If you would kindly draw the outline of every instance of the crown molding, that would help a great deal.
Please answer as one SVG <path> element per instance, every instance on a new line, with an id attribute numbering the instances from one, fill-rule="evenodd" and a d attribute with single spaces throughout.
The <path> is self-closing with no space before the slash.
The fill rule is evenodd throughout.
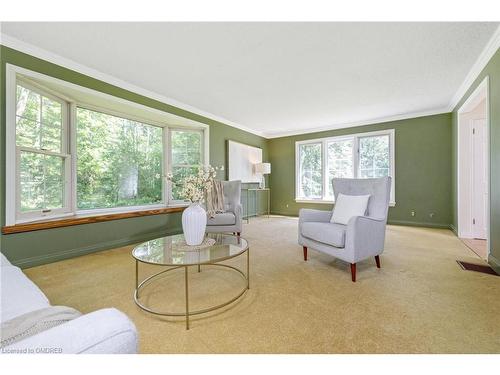
<path id="1" fill-rule="evenodd" d="M 498 27 L 492 36 L 479 56 L 457 91 L 450 101 L 448 108 L 450 112 L 454 110 L 457 105 L 467 92 L 479 75 L 484 68 L 493 56 L 500 47 L 500 25 Z"/>
<path id="2" fill-rule="evenodd" d="M 211 113 L 157 93 L 143 88 L 126 81 L 74 61 L 26 42 L 0 32 L 0 44 L 41 59 L 99 80 L 134 93 L 141 95 L 192 113 L 230 126 L 264 138 L 263 133 L 249 128 L 245 126 Z"/>
<path id="3" fill-rule="evenodd" d="M 264 132 L 264 137 L 271 139 L 276 138 L 299 135 L 332 130 L 344 129 L 353 127 L 369 125 L 389 122 L 410 119 L 441 114 L 445 113 L 449 113 L 448 107 L 438 109 L 419 112 L 413 112 L 411 113 L 364 120 L 356 122 L 342 123 L 302 130 L 284 131 L 268 132 Z"/>

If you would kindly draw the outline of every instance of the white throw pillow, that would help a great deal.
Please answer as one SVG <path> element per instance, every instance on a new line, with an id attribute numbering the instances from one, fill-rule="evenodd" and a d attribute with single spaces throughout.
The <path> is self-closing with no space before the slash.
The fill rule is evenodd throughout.
<path id="1" fill-rule="evenodd" d="M 350 218 L 354 216 L 364 216 L 366 211 L 368 202 L 370 195 L 359 195 L 355 196 L 351 195 L 346 195 L 339 193 L 336 200 L 332 216 L 330 222 L 335 223 L 347 225 Z"/>

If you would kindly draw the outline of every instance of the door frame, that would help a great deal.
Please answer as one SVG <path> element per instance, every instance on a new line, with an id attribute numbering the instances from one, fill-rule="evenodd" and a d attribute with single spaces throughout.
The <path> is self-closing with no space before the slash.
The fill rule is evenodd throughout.
<path id="1" fill-rule="evenodd" d="M 462 188 L 460 182 L 461 171 L 464 167 L 460 157 L 466 152 L 463 148 L 464 142 L 461 142 L 464 137 L 470 137 L 470 133 L 466 133 L 463 128 L 465 125 L 462 117 L 481 101 L 485 98 L 486 112 L 485 116 L 486 130 L 486 147 L 487 159 L 486 157 L 488 203 L 486 213 L 487 237 L 487 257 L 490 253 L 490 232 L 491 190 L 491 172 L 490 137 L 491 133 L 490 118 L 489 91 L 489 76 L 486 76 L 457 111 L 457 204 L 457 232 L 459 237 L 471 238 L 472 232 L 465 229 L 469 227 L 472 218 L 463 213 L 464 205 L 463 200 L 469 204 L 469 209 L 472 204 L 472 185 L 467 189 Z"/>
<path id="2" fill-rule="evenodd" d="M 470 126 L 473 130 L 473 134 L 471 138 L 472 147 L 471 152 L 472 159 L 470 160 L 472 184 L 471 195 L 471 217 L 475 219 L 475 223 L 472 224 L 472 237 L 476 239 L 482 239 L 486 240 L 488 227 L 487 219 L 489 198 L 488 191 L 489 180 L 487 175 L 488 169 L 487 155 L 488 145 L 487 129 L 485 114 L 486 108 L 486 104 L 484 99 L 484 110 L 479 111 L 485 116 L 481 119 L 474 116 L 470 119 Z"/>

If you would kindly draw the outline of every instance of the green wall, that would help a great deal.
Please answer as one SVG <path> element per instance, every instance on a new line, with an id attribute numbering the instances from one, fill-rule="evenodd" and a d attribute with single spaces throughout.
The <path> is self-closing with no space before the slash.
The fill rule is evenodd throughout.
<path id="1" fill-rule="evenodd" d="M 269 143 L 269 157 L 272 165 L 271 186 L 273 192 L 272 199 L 272 210 L 274 214 L 297 215 L 300 208 L 331 209 L 332 205 L 303 203 L 295 203 L 295 141 L 388 129 L 395 129 L 395 192 L 396 206 L 389 209 L 389 223 L 430 226 L 449 228 L 451 221 L 451 114 L 444 114 L 343 129 L 271 139 Z M 411 210 L 415 210 L 416 216 L 411 216 Z M 434 212 L 434 217 L 428 216 Z"/>
<path id="2" fill-rule="evenodd" d="M 0 236 L 1 250 L 12 262 L 24 267 L 40 264 L 104 249 L 120 246 L 156 237 L 163 234 L 181 232 L 180 214 L 161 215 L 121 220 L 24 233 Z M 215 165 L 227 165 L 226 154 L 227 140 L 233 140 L 262 148 L 264 160 L 267 159 L 268 151 L 266 139 L 204 117 L 114 86 L 90 77 L 0 45 L 0 122 L 1 126 L 0 141 L 0 179 L 1 225 L 5 224 L 5 130 L 6 126 L 5 111 L 5 67 L 7 63 L 19 66 L 118 97 L 157 109 L 210 125 L 210 164 Z"/>
<path id="3" fill-rule="evenodd" d="M 490 255 L 489 262 L 500 272 L 500 48 L 491 59 L 454 109 L 452 115 L 452 195 L 453 199 L 452 204 L 452 225 L 457 228 L 458 219 L 457 214 L 457 155 L 458 131 L 457 112 L 466 100 L 483 80 L 487 75 L 489 78 L 489 103 L 490 125 L 490 231 L 491 235 L 490 242 Z"/>
<path id="4" fill-rule="evenodd" d="M 272 213 L 297 216 L 300 208 L 332 209 L 330 205 L 302 203 L 295 203 L 295 141 L 387 129 L 395 129 L 396 180 L 396 206 L 389 209 L 389 223 L 442 227 L 457 226 L 457 181 L 456 177 L 457 159 L 457 110 L 485 76 L 489 76 L 490 90 L 491 210 L 491 261 L 500 267 L 500 152 L 500 51 L 496 53 L 451 114 L 444 114 L 295 136 L 277 138 L 268 140 L 204 117 L 114 86 L 90 77 L 0 45 L 0 180 L 1 226 L 5 221 L 5 67 L 9 63 L 167 112 L 210 125 L 210 164 L 227 166 L 227 140 L 233 140 L 263 148 L 264 159 L 272 162 L 272 174 L 269 181 L 272 192 Z M 181 231 L 180 214 L 167 214 L 71 227 L 0 236 L 1 250 L 15 263 L 25 267 L 136 242 L 161 235 Z M 256 206 L 250 207 L 250 212 L 265 211 L 265 197 L 263 193 Z M 412 209 L 417 213 L 411 217 Z"/>

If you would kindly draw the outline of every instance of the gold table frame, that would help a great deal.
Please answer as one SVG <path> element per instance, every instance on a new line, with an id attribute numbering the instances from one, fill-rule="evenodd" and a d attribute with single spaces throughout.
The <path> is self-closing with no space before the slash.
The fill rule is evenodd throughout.
<path id="1" fill-rule="evenodd" d="M 181 316 L 185 316 L 186 320 L 186 330 L 189 330 L 190 326 L 189 317 L 195 315 L 201 314 L 216 310 L 226 306 L 234 302 L 244 295 L 250 288 L 250 250 L 248 242 L 245 240 L 247 247 L 240 252 L 234 255 L 218 258 L 209 262 L 204 262 L 182 265 L 168 265 L 144 261 L 135 257 L 132 251 L 132 255 L 136 262 L 135 269 L 135 282 L 134 301 L 138 307 L 147 312 L 155 315 L 176 317 Z M 193 266 L 197 266 L 199 272 L 201 272 L 201 266 L 213 266 L 229 268 L 239 273 L 246 282 L 244 288 L 239 291 L 237 295 L 229 300 L 217 305 L 193 311 L 189 311 L 189 284 L 188 269 Z M 154 310 L 142 304 L 139 300 L 139 291 L 157 277 L 163 274 L 180 268 L 184 268 L 185 300 L 185 312 L 162 312 Z M 156 266 L 169 267 L 167 269 L 154 274 L 139 282 L 139 263 L 143 263 Z M 246 274 L 236 267 L 225 264 L 221 264 L 221 262 L 241 256 L 246 253 Z M 240 236 L 235 236 L 239 240 Z"/>

